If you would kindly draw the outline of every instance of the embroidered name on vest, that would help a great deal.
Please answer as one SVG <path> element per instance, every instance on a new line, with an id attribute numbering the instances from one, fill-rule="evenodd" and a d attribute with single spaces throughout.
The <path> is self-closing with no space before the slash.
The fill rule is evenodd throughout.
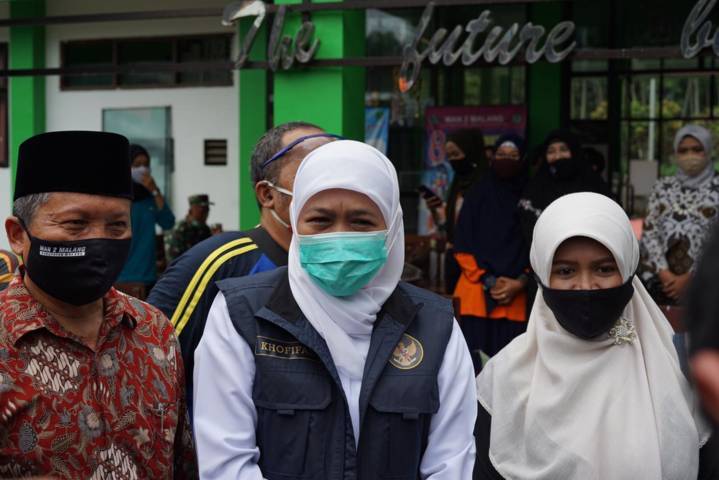
<path id="1" fill-rule="evenodd" d="M 255 355 L 266 356 L 290 360 L 318 360 L 315 353 L 305 346 L 298 342 L 287 342 L 266 337 L 258 336 L 256 342 Z"/>
<path id="2" fill-rule="evenodd" d="M 405 333 L 394 350 L 390 360 L 390 364 L 395 367 L 402 370 L 407 370 L 415 368 L 421 364 L 424 354 L 424 350 L 422 344 L 415 338 Z"/>

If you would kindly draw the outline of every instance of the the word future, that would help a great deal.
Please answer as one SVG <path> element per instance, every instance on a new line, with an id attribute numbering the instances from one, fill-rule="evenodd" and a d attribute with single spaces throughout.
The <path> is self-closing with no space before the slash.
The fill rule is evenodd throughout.
<path id="1" fill-rule="evenodd" d="M 429 2 L 421 18 L 414 41 L 404 49 L 403 59 L 400 75 L 400 89 L 405 92 L 411 89 L 419 76 L 424 59 L 435 65 L 441 61 L 447 66 L 453 65 L 461 58 L 462 64 L 469 66 L 483 58 L 486 62 L 491 63 L 498 59 L 500 64 L 505 65 L 511 62 L 526 45 L 525 58 L 528 63 L 533 63 L 544 57 L 550 62 L 557 63 L 566 58 L 576 48 L 576 42 L 567 43 L 574 37 L 575 25 L 572 21 L 564 21 L 558 24 L 551 30 L 542 45 L 542 40 L 546 33 L 545 27 L 528 22 L 520 28 L 519 23 L 514 23 L 506 30 L 501 26 L 492 26 L 491 11 L 485 10 L 477 18 L 472 20 L 465 26 L 458 25 L 448 34 L 448 29 L 439 28 L 432 36 L 427 47 L 419 52 L 419 46 L 432 19 L 435 6 L 434 2 Z M 475 45 L 479 36 L 488 31 L 486 38 L 479 48 Z M 469 33 L 463 43 L 459 42 L 464 32 Z"/>

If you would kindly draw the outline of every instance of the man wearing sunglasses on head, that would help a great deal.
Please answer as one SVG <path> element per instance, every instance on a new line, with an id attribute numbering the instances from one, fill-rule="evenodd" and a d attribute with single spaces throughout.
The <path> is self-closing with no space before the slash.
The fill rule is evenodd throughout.
<path id="1" fill-rule="evenodd" d="M 170 318 L 180 341 L 186 374 L 188 404 L 190 415 L 192 411 L 194 352 L 203 334 L 209 310 L 218 290 L 215 282 L 224 279 L 251 275 L 287 265 L 287 254 L 292 236 L 289 224 L 289 208 L 292 197 L 292 187 L 297 170 L 304 157 L 312 151 L 339 137 L 324 132 L 321 128 L 306 122 L 291 122 L 274 127 L 263 135 L 256 145 L 251 158 L 252 176 L 258 205 L 261 212 L 260 224 L 255 228 L 246 232 L 227 232 L 210 238 L 196 245 L 174 261 L 150 293 L 147 301 L 161 310 Z"/>

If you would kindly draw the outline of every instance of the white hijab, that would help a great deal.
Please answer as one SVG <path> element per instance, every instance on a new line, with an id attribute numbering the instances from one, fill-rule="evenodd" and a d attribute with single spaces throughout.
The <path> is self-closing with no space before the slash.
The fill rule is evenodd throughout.
<path id="1" fill-rule="evenodd" d="M 293 236 L 289 251 L 288 266 L 290 287 L 297 304 L 310 323 L 326 341 L 334 362 L 339 371 L 353 380 L 362 380 L 367 351 L 357 348 L 353 338 L 370 337 L 377 314 L 382 306 L 398 285 L 404 265 L 404 230 L 397 175 L 393 164 L 380 152 L 373 147 L 357 141 L 343 140 L 329 143 L 316 149 L 305 158 L 299 168 L 295 179 L 290 213 Z M 297 224 L 300 212 L 309 199 L 318 193 L 330 189 L 346 189 L 367 195 L 380 209 L 388 228 L 386 244 L 388 253 L 387 263 L 370 282 L 357 293 L 348 297 L 335 297 L 327 293 L 314 282 L 300 264 L 297 234 Z"/>
<path id="2" fill-rule="evenodd" d="M 539 291 L 529 320 L 527 332 L 516 339 L 492 359 L 477 378 L 479 400 L 491 416 L 490 461 L 505 479 L 658 480 L 697 479 L 699 447 L 707 441 L 709 433 L 698 411 L 692 390 L 680 370 L 677 354 L 672 342 L 673 330 L 636 276 L 633 281 L 635 293 L 621 317 L 635 326 L 637 336 L 632 343 L 614 344 L 614 339 L 606 335 L 597 340 L 585 341 L 570 334 L 561 327 Z M 543 284 L 548 285 L 555 251 L 564 240 L 577 236 L 590 237 L 611 250 L 625 282 L 633 275 L 639 262 L 639 249 L 628 218 L 619 205 L 604 196 L 591 193 L 576 193 L 559 198 L 545 210 L 536 224 L 530 257 L 532 267 Z"/>

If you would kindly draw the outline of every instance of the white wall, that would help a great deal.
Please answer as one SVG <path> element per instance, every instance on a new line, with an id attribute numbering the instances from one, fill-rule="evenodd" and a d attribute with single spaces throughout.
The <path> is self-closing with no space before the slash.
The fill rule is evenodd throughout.
<path id="1" fill-rule="evenodd" d="M 85 91 L 61 91 L 58 75 L 47 77 L 46 84 L 47 131 L 74 129 L 100 130 L 102 126 L 102 110 L 106 108 L 172 107 L 172 135 L 174 139 L 175 165 L 172 203 L 178 220 L 187 212 L 187 197 L 192 194 L 206 192 L 216 204 L 212 209 L 209 222 L 221 222 L 226 229 L 238 229 L 239 194 L 238 165 L 238 108 L 237 77 L 235 73 L 235 87 L 217 87 L 156 89 L 128 89 Z M 219 13 L 217 18 L 208 18 L 48 26 L 46 32 L 46 62 L 48 67 L 60 66 L 60 42 L 65 40 L 149 36 L 182 35 L 198 33 L 227 33 L 233 30 L 221 26 Z M 217 6 L 220 13 L 225 1 L 210 0 L 140 1 L 114 1 L 90 2 L 74 0 L 52 0 L 47 2 L 47 14 L 52 15 L 191 8 Z M 204 139 L 228 139 L 228 166 L 204 167 Z"/>

